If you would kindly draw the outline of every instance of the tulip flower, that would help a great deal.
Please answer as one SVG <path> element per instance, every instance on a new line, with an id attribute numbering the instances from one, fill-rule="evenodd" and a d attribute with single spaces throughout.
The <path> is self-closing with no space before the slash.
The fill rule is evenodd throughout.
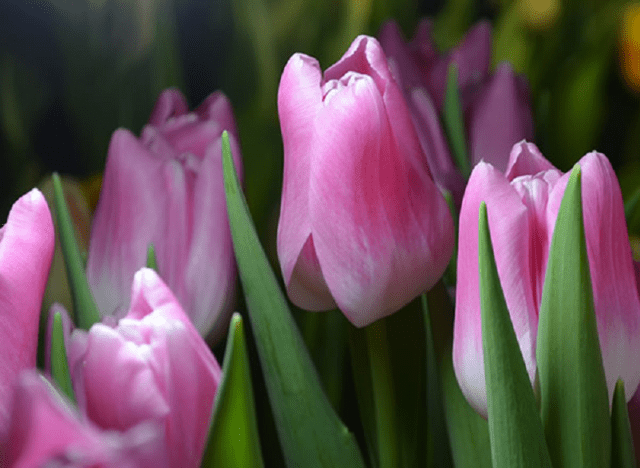
<path id="1" fill-rule="evenodd" d="M 21 370 L 35 367 L 40 313 L 40 309 L 54 248 L 54 235 L 52 219 L 44 196 L 37 189 L 33 189 L 18 200 L 13 206 L 9 214 L 7 222 L 0 230 L 0 342 L 3 350 L 0 354 L 0 438 L 6 433 L 12 403 L 13 387 Z"/>
<path id="2" fill-rule="evenodd" d="M 481 328 L 478 258 L 478 215 L 480 203 L 486 202 L 492 242 L 500 281 L 523 358 L 532 384 L 536 374 L 536 343 L 539 309 L 550 245 L 559 208 L 569 175 L 563 174 L 543 157 L 535 145 L 523 141 L 513 147 L 506 172 L 501 172 L 488 163 L 480 162 L 473 170 L 466 189 L 460 214 L 459 242 L 453 352 L 454 369 L 461 389 L 472 406 L 486 416 L 486 393 Z M 607 158 L 600 153 L 592 152 L 581 158 L 583 212 L 586 242 L 599 338 L 610 399 L 618 377 L 624 380 L 628 400 L 633 394 L 640 380 L 637 358 L 640 354 L 640 304 L 634 273 L 621 193 L 616 176 Z"/>
<path id="3" fill-rule="evenodd" d="M 64 467 L 79 467 L 98 466 L 106 468 L 161 468 L 169 466 L 163 435 L 163 426 L 154 421 L 146 421 L 124 432 L 102 430 L 90 421 L 82 420 L 76 410 L 56 392 L 48 381 L 33 370 L 27 370 L 21 374 L 16 383 L 14 403 L 8 433 L 4 440 L 0 439 L 0 466 L 16 468 Z"/>
<path id="4" fill-rule="evenodd" d="M 237 168 L 241 167 L 240 153 L 236 138 L 237 133 L 230 105 L 226 97 L 219 92 L 211 95 L 193 112 L 189 113 L 185 99 L 177 90 L 166 90 L 160 97 L 139 139 L 126 129 L 118 129 L 111 139 L 100 198 L 93 221 L 87 266 L 87 276 L 101 314 L 121 318 L 129 308 L 131 283 L 134 273 L 146 264 L 148 244 L 154 244 L 160 275 L 174 292 L 192 321 L 203 336 L 212 331 L 214 339 L 223 335 L 230 312 L 235 285 L 235 264 L 226 211 L 221 156 L 221 135 L 223 130 L 228 130 Z"/>
<path id="5" fill-rule="evenodd" d="M 154 422 L 163 426 L 170 467 L 199 467 L 207 437 L 215 394 L 221 377 L 221 370 L 215 358 L 170 290 L 153 270 L 144 267 L 136 273 L 133 280 L 131 305 L 127 315 L 114 326 L 101 323 L 93 325 L 88 332 L 78 329 L 72 332 L 68 346 L 68 361 L 74 389 L 81 413 L 101 429 L 125 432 L 145 422 Z"/>
<path id="6" fill-rule="evenodd" d="M 501 63 L 492 75 L 489 71 L 491 56 L 491 31 L 488 23 L 480 22 L 469 31 L 458 47 L 440 56 L 437 52 L 431 36 L 431 21 L 423 20 L 419 25 L 413 40 L 407 43 L 395 21 L 386 22 L 381 28 L 380 39 L 397 81 L 402 85 L 419 136 L 435 181 L 454 195 L 454 199 L 459 203 L 464 191 L 464 179 L 453 163 L 438 117 L 443 108 L 449 66 L 454 63 L 458 70 L 458 83 L 467 132 L 467 140 L 472 166 L 484 159 L 502 171 L 506 169 L 509 153 L 514 143 L 533 137 L 533 123 L 529 102 L 528 86 L 524 77 L 516 75 L 509 64 Z"/>
<path id="7" fill-rule="evenodd" d="M 278 107 L 284 146 L 283 191 L 277 241 L 278 254 L 289 298 L 297 305 L 308 310 L 329 310 L 337 305 L 354 325 L 361 327 L 392 313 L 432 286 L 444 272 L 453 248 L 453 223 L 446 202 L 434 184 L 401 90 L 392 76 L 382 48 L 374 37 L 358 36 L 340 60 L 323 74 L 316 59 L 302 54 L 292 55 L 284 70 L 278 91 Z"/>

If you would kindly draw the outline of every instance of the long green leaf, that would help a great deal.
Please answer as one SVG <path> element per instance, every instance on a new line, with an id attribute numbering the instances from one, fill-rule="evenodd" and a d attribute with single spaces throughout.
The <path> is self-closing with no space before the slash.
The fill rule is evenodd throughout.
<path id="1" fill-rule="evenodd" d="M 612 417 L 612 461 L 611 466 L 615 468 L 636 468 L 636 461 L 634 448 L 623 381 L 619 379 L 616 384 L 613 398 Z"/>
<path id="2" fill-rule="evenodd" d="M 52 377 L 62 392 L 72 401 L 76 401 L 69 371 L 61 317 L 60 312 L 56 312 L 53 318 L 53 322 L 51 342 L 51 371 Z"/>
<path id="3" fill-rule="evenodd" d="M 75 324 L 80 328 L 87 330 L 95 323 L 100 322 L 100 314 L 90 289 L 84 270 L 84 263 L 75 236 L 74 229 L 64 196 L 59 174 L 53 172 L 54 202 L 59 235 L 73 301 Z"/>
<path id="4" fill-rule="evenodd" d="M 354 437 L 342 423 L 334 411 L 325 395 L 309 354 L 259 242 L 234 167 L 227 133 L 223 132 L 222 141 L 223 164 L 228 213 L 235 253 L 247 303 L 249 315 L 282 449 L 288 466 L 293 467 L 363 467 L 364 463 Z"/>
<path id="5" fill-rule="evenodd" d="M 242 318 L 239 313 L 234 313 L 230 325 L 223 366 L 223 376 L 216 394 L 211 428 L 207 445 L 201 467 L 222 468 L 262 468 L 264 464 L 262 458 L 257 424 L 248 356 L 245 341 Z"/>
<path id="6" fill-rule="evenodd" d="M 541 415 L 550 455 L 554 466 L 607 468 L 611 461 L 611 432 L 608 394 L 598 337 L 584 230 L 581 197 L 581 176 L 580 167 L 577 163 L 572 171 L 559 209 L 550 249 L 540 309 L 536 354 L 540 387 Z"/>
<path id="7" fill-rule="evenodd" d="M 459 91 L 458 86 L 458 72 L 457 65 L 452 62 L 448 68 L 447 83 L 444 100 L 443 119 L 449 143 L 457 166 L 460 170 L 465 178 L 469 177 L 471 170 L 469 158 L 466 145 L 465 130 Z"/>
<path id="8" fill-rule="evenodd" d="M 488 419 L 493 467 L 513 468 L 518 467 L 550 467 L 551 463 L 534 395 L 511 320 L 500 282 L 496 265 L 490 236 L 486 204 L 482 201 L 479 212 L 479 276 L 481 307 L 482 337 L 487 395 Z"/>
<path id="9" fill-rule="evenodd" d="M 452 350 L 449 348 L 443 357 L 440 374 L 442 382 L 445 417 L 454 466 L 458 468 L 492 468 L 489 431 L 487 421 L 482 418 L 468 403 L 459 387 L 453 368 L 452 357 Z"/>
<path id="10" fill-rule="evenodd" d="M 433 467 L 444 468 L 452 466 L 452 462 L 447 435 L 442 396 L 438 371 L 438 365 L 428 301 L 425 293 L 421 297 L 421 302 L 424 319 L 426 343 L 425 355 L 426 359 L 426 373 L 427 379 L 426 386 L 427 408 L 427 466 Z"/>

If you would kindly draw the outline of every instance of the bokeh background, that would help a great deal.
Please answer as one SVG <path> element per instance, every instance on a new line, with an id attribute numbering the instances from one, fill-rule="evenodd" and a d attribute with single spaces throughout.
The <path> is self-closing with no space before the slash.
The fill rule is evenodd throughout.
<path id="1" fill-rule="evenodd" d="M 0 8 L 0 219 L 5 219 L 12 202 L 54 170 L 80 178 L 92 205 L 96 200 L 110 136 L 117 127 L 126 127 L 138 133 L 147 120 L 159 91 L 172 85 L 182 89 L 193 107 L 214 90 L 221 89 L 229 96 L 236 111 L 245 164 L 245 186 L 249 204 L 264 241 L 275 222 L 281 184 L 282 152 L 276 106 L 276 93 L 281 70 L 291 54 L 300 51 L 317 57 L 324 69 L 339 58 L 357 34 L 376 35 L 383 21 L 395 17 L 409 39 L 420 17 L 434 16 L 436 44 L 444 50 L 456 44 L 471 24 L 483 17 L 493 24 L 494 64 L 507 59 L 530 80 L 538 146 L 559 168 L 566 170 L 586 152 L 595 149 L 606 153 L 618 172 L 626 199 L 630 197 L 640 178 L 640 11 L 639 2 L 590 0 L 454 0 L 450 1 L 314 0 L 2 0 Z M 640 220 L 630 228 L 637 233 Z"/>

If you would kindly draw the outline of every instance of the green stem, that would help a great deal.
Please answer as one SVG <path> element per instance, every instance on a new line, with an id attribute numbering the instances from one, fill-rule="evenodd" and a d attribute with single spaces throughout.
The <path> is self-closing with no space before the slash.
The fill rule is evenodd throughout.
<path id="1" fill-rule="evenodd" d="M 393 468 L 400 466 L 398 458 L 399 452 L 395 436 L 397 435 L 396 424 L 395 401 L 393 384 L 386 324 L 385 319 L 381 319 L 366 327 L 366 337 L 371 374 L 375 412 L 379 463 L 379 468 Z"/>

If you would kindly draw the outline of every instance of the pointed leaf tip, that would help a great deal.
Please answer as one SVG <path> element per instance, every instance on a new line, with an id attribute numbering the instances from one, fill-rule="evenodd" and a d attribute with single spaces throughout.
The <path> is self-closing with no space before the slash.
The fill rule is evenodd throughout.
<path id="1" fill-rule="evenodd" d="M 78 327 L 87 330 L 95 323 L 100 322 L 100 314 L 86 277 L 83 259 L 75 235 L 75 230 L 67 206 L 59 174 L 55 172 L 52 175 L 53 183 L 55 212 L 57 223 L 57 230 L 60 240 L 73 301 L 75 322 Z"/>

